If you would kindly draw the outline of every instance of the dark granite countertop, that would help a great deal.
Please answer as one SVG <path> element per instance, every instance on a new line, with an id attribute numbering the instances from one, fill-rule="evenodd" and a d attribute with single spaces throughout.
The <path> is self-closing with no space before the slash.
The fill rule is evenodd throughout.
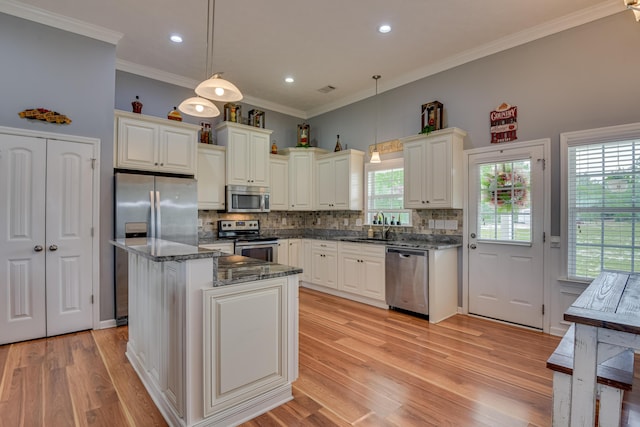
<path id="1" fill-rule="evenodd" d="M 193 246 L 175 242 L 152 238 L 129 238 L 127 239 L 119 239 L 110 241 L 114 246 L 145 257 L 153 261 L 159 262 L 170 261 L 181 261 L 205 258 L 216 258 L 222 255 L 221 251 L 203 249 Z"/>
<path id="2" fill-rule="evenodd" d="M 286 276 L 302 273 L 302 269 L 295 267 L 263 261 L 258 259 L 246 257 L 238 255 L 223 255 L 218 258 L 218 262 L 217 277 L 214 272 L 213 286 L 222 286 Z"/>

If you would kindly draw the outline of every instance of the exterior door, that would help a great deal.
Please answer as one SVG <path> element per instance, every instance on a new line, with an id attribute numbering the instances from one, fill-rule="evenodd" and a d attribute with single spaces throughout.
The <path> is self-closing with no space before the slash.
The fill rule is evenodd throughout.
<path id="1" fill-rule="evenodd" d="M 543 328 L 544 262 L 544 147 L 540 145 L 519 146 L 514 145 L 492 151 L 469 155 L 468 206 L 468 265 L 469 313 L 541 329 Z"/>
<path id="2" fill-rule="evenodd" d="M 80 330 L 92 328 L 92 275 L 93 177 L 92 165 L 93 145 L 63 141 L 49 141 L 47 145 L 46 214 L 46 272 L 47 336 L 51 336 Z"/>
<path id="3" fill-rule="evenodd" d="M 45 268 L 45 198 L 46 142 L 41 139 L 0 134 L 0 225 L 0 345 L 12 342 L 42 337 L 46 335 Z"/>
<path id="4" fill-rule="evenodd" d="M 0 134 L 0 199 L 7 202 L 0 210 L 0 271 L 0 344 L 54 335 L 92 327 L 93 309 L 91 298 L 93 282 L 92 277 L 92 243 L 91 228 L 93 224 L 92 200 L 93 196 L 92 145 L 62 141 L 49 141 L 39 138 Z"/>

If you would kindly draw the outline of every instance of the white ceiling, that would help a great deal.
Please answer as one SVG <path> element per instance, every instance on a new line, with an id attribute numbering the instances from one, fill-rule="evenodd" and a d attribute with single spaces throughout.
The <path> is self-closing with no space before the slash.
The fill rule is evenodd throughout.
<path id="1" fill-rule="evenodd" d="M 380 74 L 379 93 L 478 58 L 624 10 L 623 0 L 479 0 L 216 0 L 215 15 L 212 72 L 223 71 L 225 77 L 239 87 L 247 103 L 304 118 L 308 118 L 373 95 L 375 91 L 374 74 Z M 118 69 L 193 88 L 206 77 L 207 23 L 207 0 L 0 0 L 0 2 L 32 6 L 124 34 L 117 45 Z M 390 23 L 393 32 L 384 35 L 376 32 L 380 23 Z M 182 35 L 185 41 L 179 46 L 167 39 L 174 32 Z M 326 94 L 317 90 L 329 84 L 336 90 Z M 295 78 L 295 83 L 287 84 L 283 80 L 288 74 Z"/>

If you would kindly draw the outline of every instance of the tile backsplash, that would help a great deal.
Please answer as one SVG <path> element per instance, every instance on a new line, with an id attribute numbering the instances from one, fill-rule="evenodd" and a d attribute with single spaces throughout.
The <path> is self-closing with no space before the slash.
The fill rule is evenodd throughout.
<path id="1" fill-rule="evenodd" d="M 268 213 L 240 214 L 234 214 L 216 211 L 200 210 L 199 217 L 203 225 L 199 231 L 200 237 L 211 237 L 217 233 L 217 221 L 221 219 L 239 220 L 258 219 L 262 230 L 276 231 L 281 234 L 294 234 L 300 230 L 341 230 L 353 234 L 366 234 L 369 226 L 364 224 L 364 215 L 362 211 L 322 211 L 306 212 L 276 211 Z M 463 211 L 458 209 L 428 209 L 412 211 L 412 226 L 392 226 L 391 230 L 394 234 L 455 235 L 462 235 L 463 227 Z M 364 225 L 355 225 L 361 221 Z M 373 226 L 375 231 L 380 226 Z"/>

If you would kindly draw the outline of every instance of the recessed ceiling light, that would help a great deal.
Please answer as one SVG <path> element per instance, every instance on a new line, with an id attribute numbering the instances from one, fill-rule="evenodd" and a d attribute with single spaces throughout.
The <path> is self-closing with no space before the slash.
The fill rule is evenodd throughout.
<path id="1" fill-rule="evenodd" d="M 294 78 L 292 77 L 286 77 L 285 80 L 285 82 L 289 83 L 293 83 L 294 82 Z"/>
<path id="2" fill-rule="evenodd" d="M 387 33 L 391 31 L 391 26 L 386 24 L 384 24 L 379 26 L 378 31 L 381 33 Z"/>
<path id="3" fill-rule="evenodd" d="M 181 36 L 176 34 L 170 36 L 170 40 L 175 43 L 182 43 L 183 40 Z"/>

